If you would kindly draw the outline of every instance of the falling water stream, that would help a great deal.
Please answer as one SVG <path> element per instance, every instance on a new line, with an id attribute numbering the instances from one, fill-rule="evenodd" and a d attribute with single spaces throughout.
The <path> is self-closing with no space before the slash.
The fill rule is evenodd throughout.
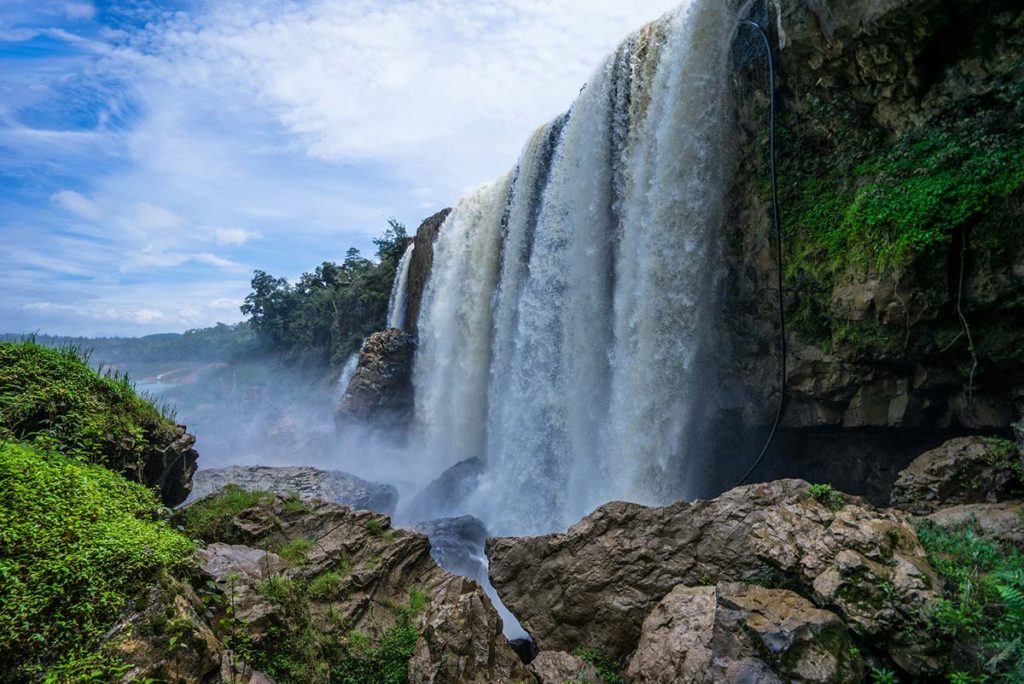
<path id="1" fill-rule="evenodd" d="M 702 437 L 702 414 L 713 401 L 713 365 L 706 360 L 722 277 L 720 250 L 722 211 L 731 161 L 727 100 L 728 70 L 735 20 L 721 0 L 694 0 L 630 36 L 593 76 L 567 113 L 535 131 L 512 172 L 460 201 L 442 226 L 434 248 L 434 262 L 418 322 L 420 339 L 415 364 L 417 446 L 437 474 L 464 459 L 481 456 L 486 464 L 476 492 L 464 508 L 486 522 L 492 534 L 529 534 L 564 529 L 601 503 L 618 498 L 653 504 L 685 494 L 703 466 L 695 456 Z M 396 281 L 395 308 L 408 265 L 408 251 Z"/>

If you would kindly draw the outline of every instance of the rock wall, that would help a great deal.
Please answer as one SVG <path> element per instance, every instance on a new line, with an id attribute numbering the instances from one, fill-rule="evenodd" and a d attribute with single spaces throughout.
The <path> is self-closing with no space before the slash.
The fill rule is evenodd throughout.
<path id="1" fill-rule="evenodd" d="M 433 246 L 441 226 L 452 209 L 446 208 L 424 220 L 417 230 L 414 240 L 415 247 L 409 268 L 407 313 L 406 322 L 406 329 L 410 334 L 417 335 L 417 325 L 423 294 L 433 263 Z"/>
<path id="2" fill-rule="evenodd" d="M 416 344 L 415 337 L 396 328 L 370 334 L 361 350 L 356 370 L 337 406 L 337 418 L 339 423 L 360 422 L 394 428 L 404 428 L 410 421 L 413 408 L 412 365 Z"/>

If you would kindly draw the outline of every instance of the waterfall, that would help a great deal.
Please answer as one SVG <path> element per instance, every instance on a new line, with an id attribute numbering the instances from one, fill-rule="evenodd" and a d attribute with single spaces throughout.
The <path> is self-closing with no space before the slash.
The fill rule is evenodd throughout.
<path id="1" fill-rule="evenodd" d="M 720 0 L 694 0 L 630 36 L 593 76 L 566 114 L 535 131 L 512 173 L 459 202 L 441 228 L 419 321 L 420 338 L 414 377 L 419 446 L 437 473 L 465 458 L 483 456 L 485 463 L 477 493 L 464 504 L 466 511 L 482 518 L 494 534 L 532 534 L 562 529 L 601 503 L 618 498 L 653 504 L 685 495 L 703 465 L 695 455 L 702 436 L 703 413 L 713 404 L 714 366 L 709 353 L 723 268 L 719 242 L 730 158 L 727 91 L 731 40 L 736 22 Z"/>
<path id="2" fill-rule="evenodd" d="M 403 254 L 397 267 L 395 278 L 390 296 L 387 324 L 388 328 L 404 329 L 406 322 L 408 291 L 408 276 L 415 243 L 411 242 Z"/>

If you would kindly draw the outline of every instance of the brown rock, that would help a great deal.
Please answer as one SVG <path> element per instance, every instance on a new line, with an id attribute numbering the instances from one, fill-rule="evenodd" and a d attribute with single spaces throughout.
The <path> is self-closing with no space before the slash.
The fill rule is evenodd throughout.
<path id="1" fill-rule="evenodd" d="M 926 519 L 938 527 L 945 529 L 975 525 L 991 537 L 1016 544 L 1024 544 L 1024 501 L 1010 501 L 993 504 L 966 504 L 943 508 L 928 515 Z"/>
<path id="2" fill-rule="evenodd" d="M 406 329 L 414 336 L 418 331 L 418 319 L 425 287 L 432 269 L 433 253 L 433 246 L 441 227 L 451 210 L 446 208 L 424 220 L 417 230 L 414 240 L 415 247 L 409 267 Z"/>
<path id="3" fill-rule="evenodd" d="M 536 656 L 529 666 L 530 671 L 534 674 L 540 684 L 563 684 L 567 682 L 588 682 L 592 684 L 603 684 L 606 680 L 598 675 L 595 667 L 576 656 L 562 651 L 543 651 Z"/>
<path id="4" fill-rule="evenodd" d="M 859 656 L 851 655 L 849 634 L 842 621 L 833 613 L 816 608 L 812 603 L 788 590 L 777 590 L 739 583 L 724 583 L 714 587 L 675 587 L 654 609 L 644 621 L 639 643 L 627 671 L 629 681 L 654 683 L 693 682 L 779 682 L 790 681 L 836 683 L 861 681 L 862 663 Z"/>
<path id="5" fill-rule="evenodd" d="M 981 437 L 964 437 L 951 440 L 920 456 L 901 472 L 891 492 L 891 505 L 923 516 L 945 506 L 972 503 L 992 503 L 1012 497 L 1022 483 L 1013 468 L 1021 466 L 1020 458 L 1012 444 Z"/>
<path id="6" fill-rule="evenodd" d="M 377 424 L 393 427 L 406 425 L 410 419 L 413 406 L 412 365 L 416 344 L 414 336 L 397 329 L 390 329 L 369 335 L 360 352 L 357 368 L 338 404 L 337 419 L 343 423 L 372 421 Z"/>
<path id="7" fill-rule="evenodd" d="M 846 496 L 842 508 L 834 512 L 808 495 L 809 484 L 799 480 L 784 480 L 732 489 L 713 501 L 680 502 L 660 509 L 615 501 L 603 506 L 564 533 L 532 538 L 494 538 L 487 543 L 491 579 L 502 599 L 544 651 L 599 646 L 615 657 L 627 656 L 637 646 L 643 621 L 658 602 L 679 584 L 694 586 L 723 581 L 742 581 L 792 586 L 821 606 L 838 613 L 854 632 L 885 644 L 893 658 L 911 672 L 930 672 L 938 663 L 928 657 L 929 636 L 925 626 L 926 605 L 938 598 L 938 582 L 906 516 L 894 511 L 880 511 Z"/>

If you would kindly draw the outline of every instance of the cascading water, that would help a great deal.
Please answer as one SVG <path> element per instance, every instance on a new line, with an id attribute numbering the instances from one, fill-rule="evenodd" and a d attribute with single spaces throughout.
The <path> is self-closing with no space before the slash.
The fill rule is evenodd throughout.
<path id="1" fill-rule="evenodd" d="M 735 21 L 722 0 L 695 0 L 629 37 L 586 85 L 568 113 L 534 132 L 512 174 L 460 201 L 440 230 L 419 320 L 420 342 L 414 367 L 419 447 L 438 473 L 461 460 L 480 456 L 486 461 L 476 494 L 464 504 L 466 511 L 484 519 L 493 534 L 539 533 L 563 528 L 612 498 L 654 503 L 685 494 L 700 465 L 691 455 L 701 438 L 702 411 L 711 403 L 714 364 L 704 358 L 720 285 L 719 237 L 730 156 L 727 128 L 727 76 Z"/>
<path id="2" fill-rule="evenodd" d="M 408 278 L 411 261 L 415 245 L 411 241 L 399 261 L 390 297 L 387 324 L 388 328 L 404 329 L 406 322 L 408 291 Z"/>

